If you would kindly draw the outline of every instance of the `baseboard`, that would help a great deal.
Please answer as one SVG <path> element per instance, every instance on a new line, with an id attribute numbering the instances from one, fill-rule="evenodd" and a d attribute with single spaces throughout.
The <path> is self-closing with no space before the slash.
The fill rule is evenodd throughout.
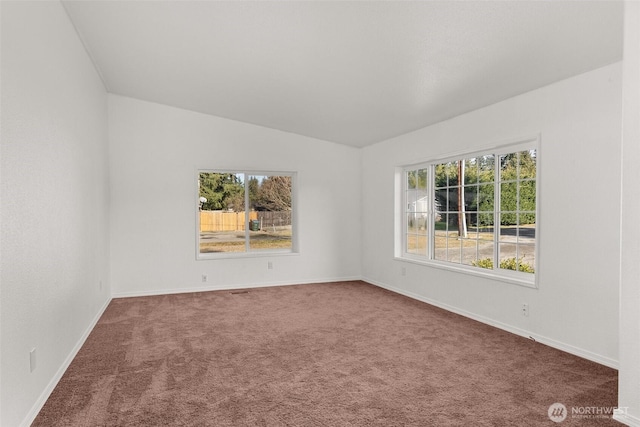
<path id="1" fill-rule="evenodd" d="M 122 292 L 117 292 L 112 294 L 112 298 L 121 298 L 162 295 L 188 293 L 203 292 L 226 290 L 267 287 L 322 283 L 327 283 L 347 281 L 353 281 L 362 280 L 361 276 L 348 276 L 346 277 L 337 277 L 307 280 L 282 281 L 251 283 L 247 283 L 232 285 L 213 285 L 198 287 L 192 287 L 172 289 L 164 289 L 144 291 Z"/>
<path id="2" fill-rule="evenodd" d="M 95 326 L 111 301 L 111 298 L 109 298 L 94 317 L 94 318 L 65 360 L 49 383 L 32 407 L 28 414 L 20 425 L 20 427 L 29 427 L 33 422 L 51 394 L 62 377 Z"/>
<path id="3" fill-rule="evenodd" d="M 640 418 L 635 417 L 630 415 L 624 410 L 620 410 L 616 409 L 614 412 L 613 419 L 630 427 L 640 427 Z"/>
<path id="4" fill-rule="evenodd" d="M 614 369 L 618 369 L 618 361 L 600 355 L 577 347 L 548 338 L 486 317 L 478 315 L 438 301 L 386 284 L 365 277 L 361 279 L 366 282 L 391 291 L 426 303 L 483 323 L 529 339 L 533 339 L 538 342 L 568 353 L 600 364 Z"/>

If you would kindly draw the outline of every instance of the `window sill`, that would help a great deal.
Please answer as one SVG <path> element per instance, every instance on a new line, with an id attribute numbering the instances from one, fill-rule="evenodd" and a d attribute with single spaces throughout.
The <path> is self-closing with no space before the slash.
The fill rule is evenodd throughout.
<path id="1" fill-rule="evenodd" d="M 482 269 L 477 267 L 469 267 L 462 265 L 436 261 L 411 258 L 406 256 L 394 256 L 395 260 L 449 271 L 500 281 L 525 287 L 534 289 L 538 289 L 537 282 L 537 275 L 533 274 L 513 272 L 505 271 L 501 273 L 497 273 L 493 270 Z"/>
<path id="2" fill-rule="evenodd" d="M 259 258 L 263 257 L 286 256 L 298 256 L 300 253 L 296 251 L 284 250 L 280 251 L 274 250 L 269 251 L 251 252 L 230 252 L 206 253 L 202 254 L 197 252 L 196 259 L 198 261 L 230 259 L 236 259 Z"/>

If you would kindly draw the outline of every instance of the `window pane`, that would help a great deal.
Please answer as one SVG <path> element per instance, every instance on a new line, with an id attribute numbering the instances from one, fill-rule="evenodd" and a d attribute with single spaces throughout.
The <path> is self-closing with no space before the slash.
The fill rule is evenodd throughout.
<path id="1" fill-rule="evenodd" d="M 450 188 L 447 193 L 448 193 L 448 202 L 447 211 L 450 212 L 456 212 L 458 209 L 458 189 L 456 188 Z"/>
<path id="2" fill-rule="evenodd" d="M 506 183 L 500 183 L 500 208 L 502 212 L 509 211 L 517 211 L 517 182 L 508 182 Z M 515 220 L 509 220 L 513 223 Z M 504 220 L 502 223 L 504 224 Z"/>
<path id="3" fill-rule="evenodd" d="M 456 237 L 458 234 L 458 214 L 456 213 L 451 213 L 446 217 L 448 218 L 447 229 L 447 236 L 451 236 L 452 232 Z"/>
<path id="4" fill-rule="evenodd" d="M 415 212 L 416 210 L 416 203 L 418 198 L 418 194 L 415 190 L 410 190 L 406 192 L 407 211 L 411 212 Z"/>
<path id="5" fill-rule="evenodd" d="M 428 197 L 426 191 L 421 190 L 416 192 L 416 197 L 415 195 L 416 200 L 414 208 L 415 211 L 424 214 L 429 211 L 428 210 Z"/>
<path id="6" fill-rule="evenodd" d="M 534 273 L 534 253 L 533 248 L 528 245 L 519 245 L 508 243 L 504 244 L 500 244 L 500 269 L 518 271 L 528 273 Z"/>
<path id="7" fill-rule="evenodd" d="M 521 212 L 519 215 L 519 221 L 520 226 L 534 231 L 528 232 L 532 236 L 530 237 L 535 237 L 536 214 L 533 212 Z"/>
<path id="8" fill-rule="evenodd" d="M 535 213 L 520 213 L 519 218 L 520 222 L 518 232 L 518 254 L 520 262 L 519 270 L 526 272 L 533 273 L 535 262 L 536 234 Z"/>
<path id="9" fill-rule="evenodd" d="M 463 253 L 462 264 L 467 265 L 475 265 L 477 258 L 477 252 L 476 243 L 474 239 L 464 243 L 463 249 Z"/>
<path id="10" fill-rule="evenodd" d="M 436 211 L 435 216 L 435 220 L 434 227 L 435 231 L 445 231 L 446 229 L 446 214 L 440 211 Z"/>
<path id="11" fill-rule="evenodd" d="M 447 237 L 447 225 L 448 215 L 437 211 L 436 215 L 436 219 L 434 235 L 434 259 L 439 260 L 446 260 Z"/>
<path id="12" fill-rule="evenodd" d="M 417 171 L 413 170 L 407 172 L 407 188 L 410 189 L 414 189 L 416 188 L 417 178 Z"/>
<path id="13" fill-rule="evenodd" d="M 199 176 L 199 196 L 200 208 L 199 217 L 200 221 L 199 238 L 200 253 L 241 252 L 245 252 L 245 239 L 244 186 L 244 174 L 203 172 Z"/>
<path id="14" fill-rule="evenodd" d="M 535 211 L 536 207 L 536 181 L 520 181 L 519 184 L 518 194 L 520 199 L 519 208 L 521 210 Z"/>
<path id="15" fill-rule="evenodd" d="M 477 206 L 476 204 L 478 196 L 478 188 L 477 184 L 472 186 L 465 186 L 461 187 L 462 193 L 463 206 L 465 211 L 469 211 L 476 210 Z"/>
<path id="16" fill-rule="evenodd" d="M 406 252 L 411 254 L 415 254 L 417 251 L 418 244 L 417 243 L 417 235 L 413 233 L 407 233 L 406 236 L 406 246 L 405 250 Z"/>
<path id="17" fill-rule="evenodd" d="M 469 239 L 477 240 L 478 238 L 478 229 L 476 221 L 477 219 L 477 213 L 473 212 L 475 213 L 468 213 L 467 218 L 468 218 L 467 223 L 467 236 L 465 236 Z"/>
<path id="18" fill-rule="evenodd" d="M 479 185 L 478 190 L 478 211 L 494 211 L 494 184 L 487 184 L 485 185 Z"/>
<path id="19" fill-rule="evenodd" d="M 474 184 L 478 182 L 478 174 L 477 159 L 473 158 L 469 159 L 465 159 L 464 162 L 465 173 L 464 174 L 465 179 L 464 182 L 466 184 Z"/>
<path id="20" fill-rule="evenodd" d="M 272 175 L 254 175 L 249 177 L 248 183 L 249 203 L 250 208 L 249 215 L 249 241 L 251 250 L 292 249 L 292 206 L 291 202 L 292 186 L 292 176 Z"/>
<path id="21" fill-rule="evenodd" d="M 427 227 L 428 227 L 426 214 L 422 213 L 418 213 L 416 216 L 416 230 L 417 234 L 426 235 L 427 233 Z"/>
<path id="22" fill-rule="evenodd" d="M 416 238 L 416 245 L 415 252 L 420 255 L 426 255 L 427 249 L 427 236 L 425 235 L 417 235 Z"/>
<path id="23" fill-rule="evenodd" d="M 517 245 L 514 243 L 502 243 L 502 239 L 499 246 L 500 254 L 499 252 L 500 264 L 500 268 L 505 268 L 503 266 L 506 261 L 507 263 L 509 259 L 515 259 L 517 255 Z"/>
<path id="24" fill-rule="evenodd" d="M 477 184 L 472 186 L 465 186 L 464 189 L 465 211 L 468 212 L 473 211 L 477 211 L 478 207 L 478 188 Z"/>
<path id="25" fill-rule="evenodd" d="M 517 179 L 518 175 L 518 153 L 508 153 L 500 156 L 500 180 L 503 181 L 513 180 Z"/>
<path id="26" fill-rule="evenodd" d="M 427 169 L 421 169 L 417 171 L 417 183 L 416 187 L 422 190 L 426 190 L 427 186 Z"/>
<path id="27" fill-rule="evenodd" d="M 535 245 L 520 244 L 518 248 L 518 262 L 516 265 L 517 271 L 521 271 L 527 273 L 535 273 Z"/>
<path id="28" fill-rule="evenodd" d="M 493 155 L 486 155 L 477 158 L 478 166 L 478 175 L 480 183 L 488 183 L 494 181 L 495 169 L 495 159 Z"/>
<path id="29" fill-rule="evenodd" d="M 444 189 L 436 189 L 434 192 L 435 198 L 434 202 L 435 204 L 435 208 L 440 211 L 446 211 L 448 207 L 448 190 Z"/>
<path id="30" fill-rule="evenodd" d="M 449 237 L 450 236 L 447 240 L 447 245 L 448 249 L 447 254 L 447 261 L 459 264 L 461 263 L 461 242 L 462 242 L 459 238 L 455 237 L 450 237 L 457 235 L 449 233 Z"/>
<path id="31" fill-rule="evenodd" d="M 478 243 L 478 257 L 477 261 L 474 265 L 481 268 L 489 269 L 493 269 L 493 265 L 494 253 L 493 233 L 491 233 L 491 241 L 487 240 L 485 235 Z"/>
<path id="32" fill-rule="evenodd" d="M 407 214 L 407 232 L 410 233 L 415 233 L 417 228 L 417 224 L 416 213 L 414 212 L 410 212 L 408 213 Z"/>
<path id="33" fill-rule="evenodd" d="M 532 150 L 528 151 L 524 151 L 519 153 L 519 179 L 536 178 L 536 162 L 537 164 L 536 150 Z"/>
<path id="34" fill-rule="evenodd" d="M 416 205 L 415 201 L 408 204 L 411 211 L 407 212 L 406 233 L 406 252 L 413 254 L 419 253 L 419 249 L 421 245 L 418 240 L 419 238 L 417 234 L 419 227 L 419 215 L 414 211 Z M 415 199 L 416 191 L 412 191 L 407 193 L 413 194 Z"/>
<path id="35" fill-rule="evenodd" d="M 493 235 L 494 217 L 493 212 L 478 212 L 478 225 L 480 228 L 480 232 L 485 233 L 489 232 Z"/>
<path id="36" fill-rule="evenodd" d="M 446 164 L 436 164 L 434 170 L 434 187 L 437 189 L 446 187 L 448 184 Z"/>
<path id="37" fill-rule="evenodd" d="M 447 175 L 448 185 L 451 186 L 457 186 L 458 184 L 458 166 L 459 162 L 457 161 L 455 162 L 451 162 L 447 163 Z"/>

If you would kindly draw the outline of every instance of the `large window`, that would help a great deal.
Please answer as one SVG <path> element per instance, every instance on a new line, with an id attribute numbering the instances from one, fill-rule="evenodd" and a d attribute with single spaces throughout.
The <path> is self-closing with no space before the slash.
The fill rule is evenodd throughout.
<path id="1" fill-rule="evenodd" d="M 527 284 L 534 284 L 536 264 L 536 212 L 538 152 L 536 139 L 502 148 L 410 166 L 402 169 L 403 193 L 403 217 L 402 256 L 408 259 L 431 262 L 444 267 L 451 266 L 471 272 L 498 275 Z"/>
<path id="2" fill-rule="evenodd" d="M 203 259 L 252 253 L 294 252 L 295 246 L 294 232 L 295 228 L 294 215 L 295 174 L 280 172 L 216 171 L 200 170 L 198 174 L 197 187 L 197 253 L 199 259 Z"/>

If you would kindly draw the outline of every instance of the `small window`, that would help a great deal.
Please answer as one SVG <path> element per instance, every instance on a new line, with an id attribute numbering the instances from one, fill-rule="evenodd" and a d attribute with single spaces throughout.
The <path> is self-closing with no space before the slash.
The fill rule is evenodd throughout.
<path id="1" fill-rule="evenodd" d="M 283 172 L 215 171 L 200 170 L 198 174 L 197 229 L 197 254 L 199 259 L 204 259 L 252 254 L 294 252 L 295 246 L 294 203 L 295 173 Z"/>
<path id="2" fill-rule="evenodd" d="M 537 139 L 526 142 L 477 153 L 424 163 L 403 168 L 402 258 L 430 262 L 444 267 L 451 266 L 464 271 L 497 275 L 528 284 L 534 284 L 536 266 L 537 182 L 538 156 Z"/>

